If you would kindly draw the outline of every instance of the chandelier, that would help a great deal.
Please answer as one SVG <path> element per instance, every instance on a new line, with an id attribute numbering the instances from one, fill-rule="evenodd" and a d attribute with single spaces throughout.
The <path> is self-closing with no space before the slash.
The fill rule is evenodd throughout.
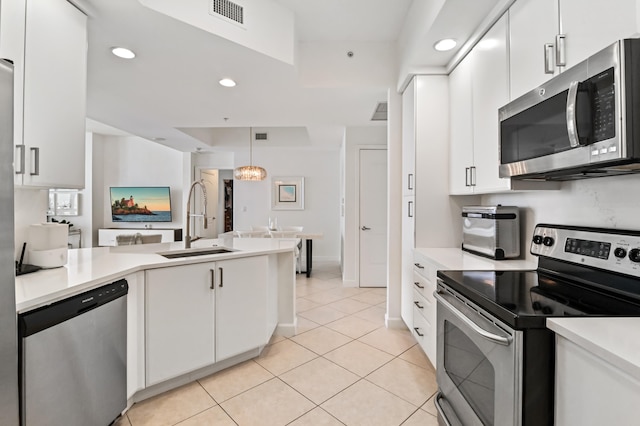
<path id="1" fill-rule="evenodd" d="M 267 172 L 264 168 L 257 166 L 252 165 L 252 144 L 253 136 L 252 129 L 250 126 L 250 165 L 238 167 L 234 169 L 234 177 L 236 180 L 255 181 L 260 181 L 264 180 L 267 176 Z"/>

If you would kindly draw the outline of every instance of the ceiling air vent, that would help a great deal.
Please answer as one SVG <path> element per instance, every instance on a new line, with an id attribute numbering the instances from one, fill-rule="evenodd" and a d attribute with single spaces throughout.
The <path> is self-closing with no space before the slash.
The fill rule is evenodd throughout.
<path id="1" fill-rule="evenodd" d="M 228 0 L 210 0 L 209 14 L 216 16 L 220 16 L 240 24 L 244 24 L 244 8 L 240 5 L 235 3 Z"/>
<path id="2" fill-rule="evenodd" d="M 268 138 L 268 136 L 266 132 L 261 133 L 257 132 L 255 134 L 255 140 L 267 140 Z"/>
<path id="3" fill-rule="evenodd" d="M 373 115 L 371 119 L 373 121 L 386 121 L 387 119 L 387 102 L 379 102 L 376 107 Z"/>

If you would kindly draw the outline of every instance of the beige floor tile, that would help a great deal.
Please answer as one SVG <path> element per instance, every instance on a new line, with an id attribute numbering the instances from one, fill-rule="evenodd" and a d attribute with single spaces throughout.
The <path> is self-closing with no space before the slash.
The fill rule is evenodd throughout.
<path id="1" fill-rule="evenodd" d="M 126 413 L 120 417 L 113 425 L 114 426 L 131 426 L 131 424 L 126 414 Z"/>
<path id="2" fill-rule="evenodd" d="M 298 314 L 298 317 L 303 317 L 322 325 L 335 321 L 348 315 L 348 314 L 326 306 L 321 306 L 302 313 Z"/>
<path id="3" fill-rule="evenodd" d="M 371 306 L 363 302 L 358 301 L 351 298 L 345 298 L 329 304 L 328 306 L 335 309 L 348 314 L 352 314 L 361 311 L 370 307 Z"/>
<path id="4" fill-rule="evenodd" d="M 362 377 L 366 376 L 386 363 L 392 360 L 393 356 L 370 346 L 357 341 L 354 341 L 324 355 L 324 357 L 354 373 Z"/>
<path id="5" fill-rule="evenodd" d="M 154 426 L 169 425 L 173 425 L 208 409 L 216 405 L 216 404 L 209 394 L 196 382 L 192 383 L 135 404 L 127 413 L 132 426 L 139 426 L 150 425 Z"/>
<path id="6" fill-rule="evenodd" d="M 315 353 L 288 339 L 286 340 L 266 347 L 262 353 L 255 361 L 274 375 L 278 375 L 283 373 L 307 362 L 317 357 Z"/>
<path id="7" fill-rule="evenodd" d="M 237 424 L 218 406 L 209 409 L 182 422 L 178 423 L 177 426 L 209 426 L 213 425 L 218 426 L 234 426 Z"/>
<path id="8" fill-rule="evenodd" d="M 322 408 L 342 422 L 350 426 L 379 426 L 399 425 L 417 410 L 413 405 L 365 380 L 361 380 L 340 393 L 321 405 Z"/>
<path id="9" fill-rule="evenodd" d="M 305 298 L 320 305 L 324 305 L 346 298 L 333 290 L 326 290 L 320 292 L 309 294 Z"/>
<path id="10" fill-rule="evenodd" d="M 430 371 L 400 359 L 396 358 L 368 375 L 365 379 L 398 396 L 418 407 L 423 405 L 426 401 L 436 393 L 437 388 L 435 372 Z"/>
<path id="11" fill-rule="evenodd" d="M 396 356 L 398 356 L 416 344 L 415 340 L 408 330 L 400 330 L 383 328 L 379 328 L 374 331 L 365 335 L 357 340 L 365 343 Z"/>
<path id="12" fill-rule="evenodd" d="M 426 412 L 421 410 L 417 410 L 407 421 L 402 424 L 402 426 L 438 426 L 437 417 Z"/>
<path id="13" fill-rule="evenodd" d="M 370 292 L 375 294 L 384 296 L 386 301 L 387 292 L 387 288 L 386 287 L 384 288 L 376 288 L 370 289 Z"/>
<path id="14" fill-rule="evenodd" d="M 300 316 L 298 316 L 297 319 L 296 335 L 299 334 L 306 332 L 315 328 L 320 327 L 320 324 L 317 323 Z"/>
<path id="15" fill-rule="evenodd" d="M 286 339 L 286 337 L 280 335 L 274 334 L 273 334 L 268 343 L 268 345 L 270 345 L 276 343 L 277 343 Z"/>
<path id="16" fill-rule="evenodd" d="M 352 338 L 356 339 L 380 327 L 379 325 L 357 317 L 352 315 L 327 324 L 326 327 L 330 328 Z"/>
<path id="17" fill-rule="evenodd" d="M 296 420 L 287 426 L 343 426 L 343 424 L 325 411 L 321 408 L 317 407 Z"/>
<path id="18" fill-rule="evenodd" d="M 285 425 L 301 416 L 315 407 L 313 403 L 284 383 L 279 379 L 275 378 L 221 404 L 221 406 L 233 419 L 240 426 L 251 426 L 255 425 L 268 426 L 280 426 Z"/>
<path id="19" fill-rule="evenodd" d="M 324 358 L 317 358 L 278 377 L 316 404 L 320 404 L 340 392 L 360 379 L 360 377 Z"/>
<path id="20" fill-rule="evenodd" d="M 328 352 L 346 344 L 353 340 L 353 339 L 335 331 L 325 327 L 319 327 L 302 334 L 299 334 L 291 338 L 291 340 L 320 355 L 322 355 Z"/>
<path id="21" fill-rule="evenodd" d="M 381 326 L 385 326 L 385 319 L 386 309 L 378 306 L 374 306 L 372 307 L 358 312 L 353 315 L 371 322 L 373 322 Z"/>
<path id="22" fill-rule="evenodd" d="M 314 302 L 306 298 L 302 297 L 298 297 L 296 300 L 295 308 L 297 313 L 302 312 L 321 306 L 321 304 L 316 302 Z"/>
<path id="23" fill-rule="evenodd" d="M 218 404 L 249 389 L 267 381 L 274 377 L 270 372 L 252 360 L 245 362 L 218 372 L 212 375 L 199 380 L 202 386 L 214 399 Z"/>
<path id="24" fill-rule="evenodd" d="M 372 291 L 352 296 L 353 299 L 366 303 L 370 305 L 376 305 L 382 303 L 386 301 L 386 295 L 377 294 Z"/>
<path id="25" fill-rule="evenodd" d="M 437 410 L 435 404 L 435 398 L 437 394 L 436 392 L 436 395 L 432 396 L 421 408 L 423 410 L 429 413 L 434 416 L 437 416 Z"/>
<path id="26" fill-rule="evenodd" d="M 431 371 L 436 371 L 428 358 L 420 346 L 421 345 L 415 345 L 400 355 L 399 358 L 421 367 L 427 369 Z"/>

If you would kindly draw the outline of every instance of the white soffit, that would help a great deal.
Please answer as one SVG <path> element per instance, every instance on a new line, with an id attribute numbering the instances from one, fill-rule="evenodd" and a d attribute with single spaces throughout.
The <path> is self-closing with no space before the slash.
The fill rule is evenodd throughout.
<path id="1" fill-rule="evenodd" d="M 212 7 L 211 0 L 138 0 L 142 5 L 165 15 L 223 38 L 291 65 L 294 64 L 295 37 L 294 28 L 294 16 L 292 12 L 278 3 L 271 0 L 233 0 L 233 5 L 242 8 L 242 23 L 235 22 L 222 16 L 210 13 Z"/>

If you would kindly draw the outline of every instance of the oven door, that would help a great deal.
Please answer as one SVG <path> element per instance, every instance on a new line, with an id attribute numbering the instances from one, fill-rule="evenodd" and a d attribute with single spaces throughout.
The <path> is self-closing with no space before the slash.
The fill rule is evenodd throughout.
<path id="1" fill-rule="evenodd" d="M 436 401 L 440 423 L 446 425 L 522 425 L 522 420 L 522 332 L 513 330 L 496 320 L 489 320 L 491 315 L 481 310 L 462 302 L 460 296 L 439 282 L 438 289 L 435 294 L 437 301 L 437 379 L 439 391 Z"/>

